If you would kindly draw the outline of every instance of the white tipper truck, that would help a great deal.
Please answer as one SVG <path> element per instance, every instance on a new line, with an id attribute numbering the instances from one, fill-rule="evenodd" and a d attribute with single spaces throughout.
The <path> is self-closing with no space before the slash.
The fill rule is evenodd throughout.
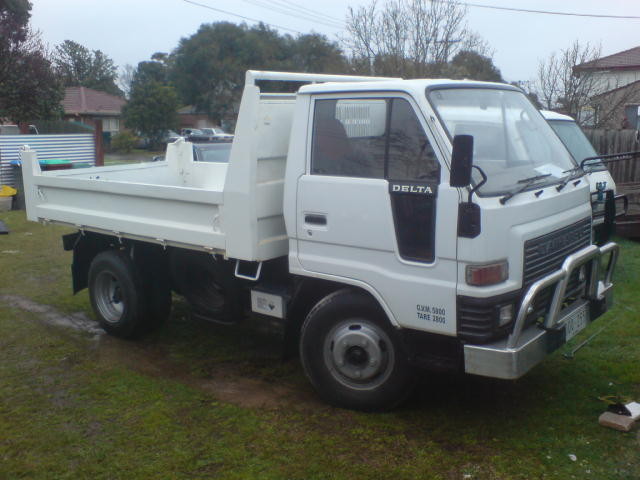
<path id="1" fill-rule="evenodd" d="M 579 164 L 586 159 L 594 159 L 585 163 L 586 179 L 590 185 L 592 212 L 592 223 L 594 231 L 594 242 L 600 244 L 608 241 L 613 230 L 612 223 L 615 217 L 626 213 L 628 202 L 626 196 L 622 194 L 617 194 L 615 182 L 605 164 L 597 160 L 598 154 L 584 132 L 572 117 L 552 111 L 540 110 L 543 116 L 551 126 L 574 159 Z M 607 215 L 607 208 L 609 204 L 613 211 Z"/>
<path id="2" fill-rule="evenodd" d="M 77 232 L 63 237 L 64 249 L 73 250 L 73 292 L 87 287 L 95 314 L 107 333 L 133 338 L 159 326 L 169 315 L 172 290 L 186 297 L 195 316 L 231 323 L 253 312 L 282 320 L 286 342 L 299 352 L 303 369 L 320 396 L 333 404 L 364 410 L 393 408 L 409 394 L 418 366 L 506 379 L 519 378 L 609 308 L 612 300 L 612 277 L 619 249 L 615 243 L 593 245 L 589 183 L 549 125 L 518 88 L 503 84 L 445 80 L 420 80 L 248 71 L 229 161 L 194 162 L 192 145 L 180 139 L 168 146 L 165 162 L 41 172 L 35 152 L 24 146 L 22 153 L 28 219 L 76 227 Z M 267 93 L 270 81 L 306 83 L 294 93 Z"/>

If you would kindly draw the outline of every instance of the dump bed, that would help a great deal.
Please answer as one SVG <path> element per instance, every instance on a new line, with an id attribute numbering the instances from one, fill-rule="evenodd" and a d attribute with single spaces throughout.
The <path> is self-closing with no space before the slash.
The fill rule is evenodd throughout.
<path id="1" fill-rule="evenodd" d="M 225 237 L 220 225 L 220 211 L 223 204 L 223 187 L 228 164 L 200 163 L 192 162 L 192 145 L 181 140 L 168 146 L 166 161 L 118 166 L 99 167 L 41 172 L 36 152 L 26 147 L 21 152 L 28 218 L 35 221 L 45 221 L 73 225 L 80 229 L 112 234 L 119 237 L 138 238 L 155 242 L 223 252 L 225 247 Z"/>
<path id="2" fill-rule="evenodd" d="M 208 251 L 241 260 L 262 261 L 286 255 L 288 251 L 288 239 L 283 216 L 283 199 L 285 168 L 296 97 L 295 93 L 263 93 L 257 83 L 266 81 L 311 82 L 372 80 L 364 77 L 248 71 L 246 78 L 235 134 L 228 163 L 194 162 L 191 144 L 181 139 L 167 146 L 166 161 L 141 164 L 41 172 L 36 153 L 26 146 L 21 151 L 28 219 L 35 221 L 45 221 L 71 225 L 83 230 L 105 233 L 124 238 L 140 239 L 161 244 Z"/>

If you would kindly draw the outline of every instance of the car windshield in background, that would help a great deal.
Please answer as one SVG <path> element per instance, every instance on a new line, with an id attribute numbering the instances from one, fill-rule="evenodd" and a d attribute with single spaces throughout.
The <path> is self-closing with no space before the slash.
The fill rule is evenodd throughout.
<path id="1" fill-rule="evenodd" d="M 220 128 L 203 128 L 202 127 L 201 132 L 206 135 L 229 135 L 225 132 Z"/>
<path id="2" fill-rule="evenodd" d="M 596 157 L 598 154 L 578 124 L 572 121 L 564 120 L 548 120 L 548 122 L 566 147 L 577 163 L 580 164 L 585 158 Z M 595 160 L 587 163 L 584 168 L 588 171 L 598 171 L 606 168 L 602 162 Z"/>
<path id="3" fill-rule="evenodd" d="M 531 188 L 557 183 L 576 165 L 564 146 L 540 114 L 520 91 L 492 88 L 446 88 L 428 91 L 428 98 L 441 118 L 450 137 L 463 134 L 474 136 L 474 164 L 482 168 L 488 176 L 488 182 L 479 189 L 481 195 L 501 195 L 522 187 L 521 180 L 540 176 L 540 182 L 532 182 Z M 474 170 L 474 178 L 477 183 L 480 178 Z"/>
<path id="4" fill-rule="evenodd" d="M 194 156 L 194 161 L 207 162 L 228 163 L 232 145 L 231 143 L 218 143 L 214 144 L 193 144 Z"/>

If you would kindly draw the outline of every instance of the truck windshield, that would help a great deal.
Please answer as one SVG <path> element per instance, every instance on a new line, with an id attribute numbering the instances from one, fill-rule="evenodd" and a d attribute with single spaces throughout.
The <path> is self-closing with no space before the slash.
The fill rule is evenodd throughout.
<path id="1" fill-rule="evenodd" d="M 531 183 L 531 189 L 559 182 L 576 164 L 552 129 L 525 96 L 520 91 L 485 88 L 445 88 L 428 91 L 428 97 L 443 122 L 450 137 L 461 134 L 472 135 L 474 139 L 474 164 L 482 168 L 488 176 L 488 182 L 478 190 L 481 195 L 501 195 L 522 188 L 521 180 L 541 176 L 540 181 Z"/>
<path id="2" fill-rule="evenodd" d="M 548 120 L 548 122 L 559 137 L 570 153 L 573 157 L 575 161 L 579 163 L 586 158 L 592 157 L 596 157 L 598 154 L 586 136 L 577 123 L 567 120 Z M 606 168 L 602 162 L 596 160 L 587 162 L 584 167 L 586 171 L 598 171 Z"/>

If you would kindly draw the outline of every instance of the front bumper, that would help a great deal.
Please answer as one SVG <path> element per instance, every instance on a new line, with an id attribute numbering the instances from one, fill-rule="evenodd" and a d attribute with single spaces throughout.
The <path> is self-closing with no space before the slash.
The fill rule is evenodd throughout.
<path id="1" fill-rule="evenodd" d="M 566 343 L 566 327 L 569 320 L 578 314 L 587 316 L 587 323 L 594 320 L 608 309 L 612 300 L 612 277 L 617 260 L 619 249 L 617 244 L 610 242 L 600 247 L 591 245 L 567 257 L 560 269 L 538 280 L 530 286 L 521 303 L 512 333 L 507 338 L 490 344 L 476 345 L 464 345 L 464 368 L 467 373 L 503 379 L 514 379 L 519 378 L 540 362 L 550 353 Z M 585 298 L 562 310 L 562 302 L 570 276 L 577 269 L 585 265 L 591 270 Z M 542 325 L 536 324 L 524 328 L 525 320 L 537 295 L 548 287 L 554 288 L 551 305 Z M 603 278 L 599 280 L 602 257 L 609 258 Z"/>

